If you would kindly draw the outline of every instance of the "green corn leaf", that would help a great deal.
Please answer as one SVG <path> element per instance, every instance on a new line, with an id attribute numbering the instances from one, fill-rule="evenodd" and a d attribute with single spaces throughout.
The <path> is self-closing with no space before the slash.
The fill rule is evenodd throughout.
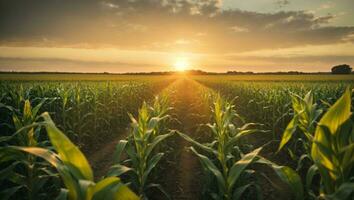
<path id="1" fill-rule="evenodd" d="M 216 156 L 218 155 L 218 152 L 212 148 L 202 144 L 194 140 L 190 137 L 189 136 L 178 131 L 177 130 L 178 135 L 179 135 L 186 140 L 196 146 L 202 149 L 207 152 L 212 153 Z"/>
<path id="2" fill-rule="evenodd" d="M 248 188 L 252 186 L 252 184 L 246 184 L 246 185 L 236 188 L 234 192 L 233 193 L 233 197 L 232 199 L 236 200 L 241 199 L 242 195 Z"/>
<path id="3" fill-rule="evenodd" d="M 354 161 L 354 143 L 351 144 L 346 146 L 340 149 L 340 154 L 343 154 L 342 161 L 342 165 L 343 169 L 345 169 L 349 168 L 353 165 Z"/>
<path id="4" fill-rule="evenodd" d="M 258 154 L 262 149 L 262 147 L 260 147 L 242 157 L 240 160 L 233 164 L 234 165 L 230 168 L 229 173 L 227 179 L 228 184 L 229 182 L 229 186 L 231 189 L 239 177 L 249 164 L 251 164 L 254 160 Z"/>
<path id="5" fill-rule="evenodd" d="M 302 168 L 303 164 L 306 159 L 310 161 L 312 161 L 310 156 L 308 154 L 304 154 L 302 155 L 301 155 L 299 159 L 298 159 L 296 171 L 298 171 Z"/>
<path id="6" fill-rule="evenodd" d="M 243 130 L 239 132 L 234 136 L 226 142 L 225 149 L 233 148 L 234 144 L 241 139 L 241 138 L 246 136 L 249 135 L 257 133 L 267 133 L 268 131 L 261 130 L 257 129 L 249 129 L 247 130 Z"/>
<path id="7" fill-rule="evenodd" d="M 340 162 L 335 153 L 341 150 L 340 144 L 346 142 L 338 142 L 344 139 L 337 138 L 344 135 L 340 131 L 349 131 L 349 129 L 345 128 L 351 115 L 350 108 L 351 110 L 351 92 L 348 87 L 345 92 L 341 98 L 337 100 L 335 104 L 329 108 L 320 121 L 316 129 L 314 138 L 314 142 L 311 149 L 311 155 L 320 172 L 326 195 L 335 192 L 335 186 L 332 182 L 339 179 L 343 179 L 346 177 L 341 177 L 343 173 L 348 173 L 339 171 L 338 166 L 342 167 L 346 164 Z"/>
<path id="8" fill-rule="evenodd" d="M 323 197 L 327 200 L 351 200 L 353 199 L 354 191 L 354 183 L 347 182 L 349 183 L 343 183 L 336 191 L 336 192 L 330 195 L 326 195 Z"/>
<path id="9" fill-rule="evenodd" d="M 193 147 L 189 148 L 198 156 L 201 162 L 205 169 L 208 169 L 216 178 L 218 183 L 218 187 L 219 187 L 221 193 L 225 193 L 226 191 L 226 186 L 225 181 L 221 172 L 220 171 L 214 164 L 210 159 L 203 155 L 198 153 Z"/>
<path id="10" fill-rule="evenodd" d="M 124 165 L 116 164 L 117 165 L 113 165 L 110 169 L 107 175 L 108 176 L 121 176 L 121 175 L 130 171 L 133 171 L 133 169 L 125 166 Z"/>
<path id="11" fill-rule="evenodd" d="M 2 103 L 0 103 L 0 108 L 4 108 L 10 110 L 8 111 L 14 112 L 14 108 L 11 106 L 6 105 Z"/>
<path id="12" fill-rule="evenodd" d="M 323 125 L 328 127 L 331 133 L 334 134 L 336 133 L 338 128 L 346 121 L 347 121 L 351 114 L 350 110 L 351 104 L 351 92 L 348 87 L 345 92 L 341 98 L 337 100 L 335 104 L 329 108 L 329 109 L 320 120 L 319 125 Z M 315 139 L 321 141 L 321 138 L 319 134 Z M 316 132 L 317 134 L 317 129 Z"/>
<path id="13" fill-rule="evenodd" d="M 57 200 L 67 200 L 68 198 L 69 191 L 66 189 L 64 189 L 62 188 L 59 193 L 59 195 L 54 199 Z"/>
<path id="14" fill-rule="evenodd" d="M 297 125 L 298 121 L 298 117 L 297 115 L 293 117 L 293 118 L 287 126 L 284 132 L 279 146 L 278 151 L 279 152 L 291 138 L 293 134 L 296 130 Z"/>
<path id="15" fill-rule="evenodd" d="M 305 104 L 312 105 L 313 103 L 313 95 L 312 91 L 309 91 L 305 96 L 303 100 L 307 103 Z"/>
<path id="16" fill-rule="evenodd" d="M 300 176 L 293 170 L 291 168 L 284 166 L 273 166 L 273 168 L 276 173 L 281 180 L 286 183 L 290 186 L 294 194 L 296 200 L 302 200 L 304 195 L 303 188 L 303 187 Z"/>
<path id="17" fill-rule="evenodd" d="M 10 146 L 10 148 L 11 148 L 23 151 L 40 157 L 46 160 L 52 165 L 57 168 L 58 167 L 62 165 L 64 165 L 63 164 L 55 153 L 49 150 L 43 148 L 35 147 L 24 147 Z"/>
<path id="18" fill-rule="evenodd" d="M 306 176 L 306 186 L 307 190 L 310 190 L 311 188 L 313 178 L 318 172 L 318 167 L 316 165 L 312 165 L 308 170 Z"/>
<path id="19" fill-rule="evenodd" d="M 159 136 L 155 137 L 152 143 L 148 144 L 148 147 L 146 149 L 146 156 L 148 157 L 152 151 L 156 146 L 158 144 L 162 141 L 171 136 L 175 133 L 174 132 L 170 132 L 170 133 L 162 135 L 157 135 Z"/>
<path id="20" fill-rule="evenodd" d="M 158 153 L 156 154 L 149 160 L 147 164 L 147 168 L 144 172 L 144 173 L 142 177 L 142 182 L 143 186 L 145 184 L 148 177 L 150 173 L 155 167 L 162 157 L 163 157 L 164 153 Z"/>
<path id="21" fill-rule="evenodd" d="M 27 152 L 42 158 L 44 159 L 52 165 L 57 169 L 66 187 L 69 191 L 69 195 L 70 199 L 76 199 L 80 196 L 78 183 L 73 178 L 68 170 L 63 163 L 59 160 L 58 155 L 57 155 L 49 150 L 41 148 L 35 147 L 18 147 L 12 146 L 11 148 Z"/>
<path id="22" fill-rule="evenodd" d="M 153 117 L 149 120 L 148 127 L 150 129 L 154 129 L 158 124 L 160 120 L 161 119 L 157 117 Z"/>
<path id="23" fill-rule="evenodd" d="M 120 140 L 116 146 L 116 148 L 114 154 L 114 163 L 120 163 L 121 159 L 122 152 L 123 152 L 126 146 L 126 144 L 129 142 L 126 140 Z"/>
<path id="24" fill-rule="evenodd" d="M 13 120 L 13 122 L 15 126 L 16 130 L 20 130 L 23 126 L 23 125 L 17 115 L 13 114 L 12 118 Z"/>
<path id="25" fill-rule="evenodd" d="M 257 163 L 259 163 L 267 165 L 272 168 L 279 178 L 290 187 L 296 200 L 303 200 L 304 195 L 303 186 L 301 179 L 301 177 L 297 174 L 298 173 L 289 167 L 283 166 L 279 166 L 272 162 L 268 160 L 261 157 L 260 156 L 258 161 L 257 159 Z"/>
<path id="26" fill-rule="evenodd" d="M 324 148 L 320 149 L 319 144 L 322 144 L 322 146 L 330 148 L 329 139 L 326 135 L 327 131 L 323 127 L 327 128 L 329 133 L 332 135 L 336 134 L 341 125 L 345 123 L 349 118 L 351 114 L 350 110 L 351 104 L 351 93 L 348 87 L 343 96 L 332 106 L 329 109 L 324 115 L 320 121 L 318 126 L 317 126 L 314 138 L 315 143 L 312 146 L 311 155 L 315 163 L 325 166 L 330 169 L 333 169 L 334 167 L 330 165 L 329 161 L 324 155 L 323 149 Z"/>
<path id="27" fill-rule="evenodd" d="M 127 187 L 128 186 L 123 185 L 119 185 L 117 190 L 115 192 L 114 200 L 139 200 L 140 198 Z M 101 199 L 96 199 L 99 200 Z"/>
<path id="28" fill-rule="evenodd" d="M 100 181 L 93 187 L 92 194 L 92 199 L 95 200 L 99 200 L 103 199 L 112 200 L 120 199 L 124 200 L 137 199 L 139 198 L 133 193 L 123 184 L 122 183 L 118 177 L 109 177 Z M 123 194 L 122 190 L 126 191 L 126 194 Z M 120 193 L 121 195 L 118 194 Z"/>
<path id="29" fill-rule="evenodd" d="M 79 190 L 78 190 L 80 197 L 78 198 L 83 199 L 92 199 L 92 192 L 95 185 L 95 183 L 93 181 L 80 179 L 78 181 L 77 179 Z"/>
<path id="30" fill-rule="evenodd" d="M 93 173 L 91 168 L 86 158 L 78 148 L 68 139 L 66 135 L 61 132 L 55 125 L 48 113 L 43 113 L 42 116 L 47 123 L 45 126 L 49 136 L 51 142 L 54 148 L 58 153 L 61 160 L 68 165 L 69 165 L 77 169 L 80 173 L 80 177 L 76 177 L 79 179 L 86 179 L 92 181 L 93 181 Z"/>
<path id="31" fill-rule="evenodd" d="M 322 166 L 328 170 L 331 171 L 336 171 L 336 165 L 332 159 L 335 159 L 334 154 L 334 153 L 331 149 L 319 142 L 315 141 L 313 144 L 317 146 L 317 147 L 321 152 L 321 166 Z M 318 164 L 320 164 L 319 162 Z M 338 162 L 337 163 L 338 165 Z"/>
<path id="32" fill-rule="evenodd" d="M 32 113 L 33 117 L 36 117 L 40 109 L 47 99 L 45 98 L 43 99 L 42 99 L 40 103 L 35 106 L 32 110 Z"/>

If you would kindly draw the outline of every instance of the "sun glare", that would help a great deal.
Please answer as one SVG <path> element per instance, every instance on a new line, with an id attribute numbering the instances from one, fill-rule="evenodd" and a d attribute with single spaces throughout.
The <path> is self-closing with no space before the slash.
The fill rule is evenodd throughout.
<path id="1" fill-rule="evenodd" d="M 189 66 L 189 65 L 186 59 L 179 59 L 175 62 L 174 66 L 175 70 L 180 71 L 185 71 Z"/>

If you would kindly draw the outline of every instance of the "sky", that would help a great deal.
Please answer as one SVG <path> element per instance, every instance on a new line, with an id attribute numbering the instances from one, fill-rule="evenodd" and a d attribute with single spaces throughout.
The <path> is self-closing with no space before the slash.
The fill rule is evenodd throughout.
<path id="1" fill-rule="evenodd" d="M 345 63 L 354 66 L 354 0 L 0 0 L 0 71 L 54 71 L 77 72 L 139 72 L 180 70 L 184 68 L 217 72 L 232 71 L 251 71 L 258 72 L 281 71 L 301 71 L 308 72 L 329 71 L 332 66 Z"/>

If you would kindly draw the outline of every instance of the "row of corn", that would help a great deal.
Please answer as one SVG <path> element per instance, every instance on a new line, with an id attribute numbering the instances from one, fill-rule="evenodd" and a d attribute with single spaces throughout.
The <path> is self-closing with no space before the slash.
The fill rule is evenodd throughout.
<path id="1" fill-rule="evenodd" d="M 207 143 L 200 143 L 184 133 L 168 129 L 168 122 L 171 118 L 169 114 L 170 109 L 167 96 L 156 98 L 152 106 L 145 103 L 140 108 L 137 119 L 130 113 L 131 127 L 129 136 L 125 139 L 118 142 L 114 156 L 114 164 L 106 176 L 96 182 L 89 164 L 77 146 L 72 143 L 68 137 L 59 130 L 47 112 L 39 114 L 40 107 L 44 104 L 45 99 L 32 108 L 30 101 L 26 100 L 21 115 L 13 115 L 12 120 L 16 130 L 11 136 L 1 136 L 0 166 L 1 197 L 7 199 L 18 197 L 29 199 L 46 199 L 55 195 L 59 199 L 148 199 L 150 189 L 159 189 L 166 199 L 170 197 L 159 183 L 153 183 L 151 178 L 164 154 L 164 148 L 160 143 L 176 133 L 193 145 L 189 149 L 198 157 L 205 173 L 205 190 L 210 199 L 262 199 L 261 179 L 267 180 L 276 187 L 276 184 L 259 168 L 268 168 L 274 171 L 278 178 L 292 190 L 291 196 L 295 199 L 353 199 L 354 185 L 353 165 L 354 161 L 354 132 L 351 111 L 351 92 L 348 88 L 339 99 L 325 111 L 319 109 L 311 92 L 302 97 L 295 95 L 291 95 L 292 103 L 293 117 L 283 133 L 279 146 L 278 151 L 282 151 L 286 149 L 289 154 L 296 154 L 296 148 L 300 148 L 303 153 L 298 160 L 298 165 L 296 169 L 286 166 L 280 166 L 262 156 L 262 151 L 269 143 L 255 149 L 251 149 L 245 144 L 249 135 L 266 133 L 261 124 L 253 123 L 247 123 L 237 114 L 234 104 L 218 95 L 214 101 L 212 121 L 208 126 L 213 134 L 212 140 Z M 5 109 L 14 109 L 10 106 L 1 105 Z"/>

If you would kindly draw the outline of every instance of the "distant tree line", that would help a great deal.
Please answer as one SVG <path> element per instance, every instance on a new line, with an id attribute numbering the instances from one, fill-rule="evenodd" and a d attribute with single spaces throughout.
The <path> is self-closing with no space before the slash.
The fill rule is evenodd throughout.
<path id="1" fill-rule="evenodd" d="M 226 73 L 226 74 L 233 75 L 244 75 L 242 74 L 246 75 L 259 74 L 271 74 L 269 75 L 277 74 L 292 75 L 309 74 L 320 74 L 325 73 L 327 72 L 323 72 L 309 73 L 296 71 L 280 72 L 257 72 L 257 73 L 250 71 L 246 72 L 234 71 L 229 71 L 227 72 Z"/>
<path id="2" fill-rule="evenodd" d="M 332 67 L 331 71 L 332 73 L 333 74 L 351 74 L 352 72 L 352 67 L 351 69 L 350 65 L 344 64 L 340 65 L 339 65 Z"/>

